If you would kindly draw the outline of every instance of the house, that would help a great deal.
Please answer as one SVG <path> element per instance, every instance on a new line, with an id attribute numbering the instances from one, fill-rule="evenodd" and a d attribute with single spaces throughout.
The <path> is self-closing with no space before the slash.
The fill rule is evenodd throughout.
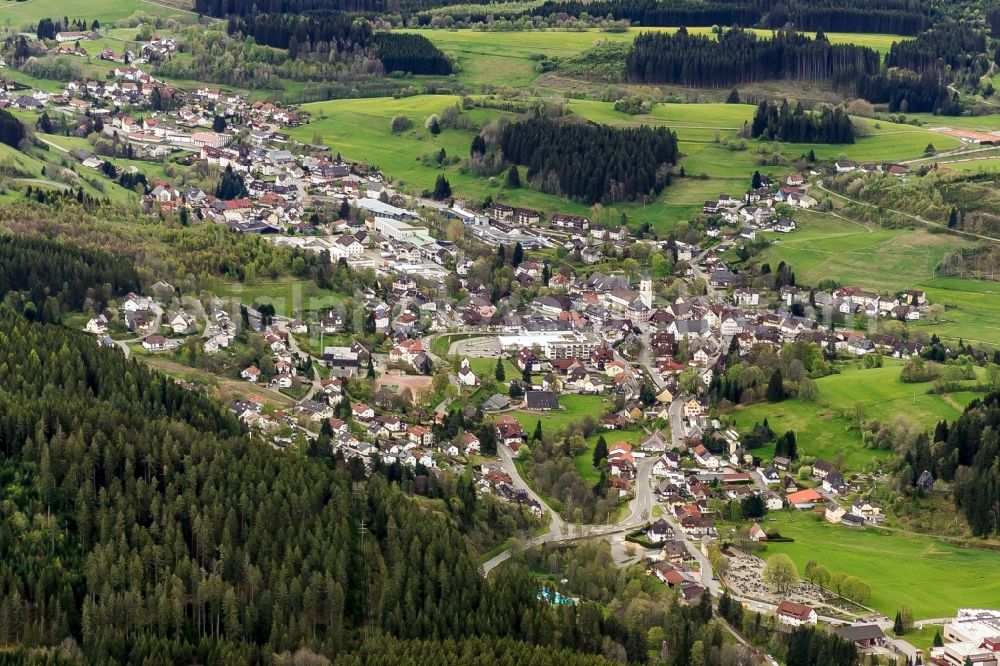
<path id="1" fill-rule="evenodd" d="M 410 441 L 419 446 L 429 446 L 433 445 L 434 439 L 433 433 L 427 427 L 420 425 L 414 425 L 408 428 L 407 434 Z"/>
<path id="2" fill-rule="evenodd" d="M 881 507 L 873 503 L 868 500 L 859 498 L 853 502 L 851 509 L 851 513 L 869 522 L 881 522 L 884 518 Z"/>
<path id="3" fill-rule="evenodd" d="M 147 351 L 160 351 L 166 349 L 167 345 L 165 337 L 159 334 L 153 334 L 145 338 L 142 343 L 143 348 Z"/>
<path id="4" fill-rule="evenodd" d="M 821 479 L 825 479 L 830 474 L 838 471 L 835 465 L 828 461 L 820 459 L 813 464 L 812 471 L 813 476 Z"/>
<path id="5" fill-rule="evenodd" d="M 497 430 L 499 441 L 515 450 L 519 447 L 524 440 L 525 436 L 522 428 L 519 422 L 509 415 L 504 415 L 497 419 L 495 426 Z"/>
<path id="6" fill-rule="evenodd" d="M 663 454 L 657 459 L 652 468 L 651 473 L 655 476 L 661 477 L 670 475 L 671 470 L 679 469 L 680 461 L 680 457 L 677 452 L 671 451 Z"/>
<path id="7" fill-rule="evenodd" d="M 844 508 L 838 504 L 832 502 L 827 505 L 824 512 L 824 516 L 827 521 L 835 524 L 840 523 L 846 512 Z"/>
<path id="8" fill-rule="evenodd" d="M 920 488 L 926 492 L 932 491 L 935 479 L 933 475 L 928 470 L 924 470 L 918 478 L 916 484 Z"/>
<path id="9" fill-rule="evenodd" d="M 352 414 L 354 418 L 360 421 L 369 421 L 375 418 L 375 414 L 374 409 L 365 403 L 354 403 L 352 406 Z"/>
<path id="10" fill-rule="evenodd" d="M 811 488 L 787 494 L 786 499 L 790 505 L 798 509 L 810 509 L 814 507 L 817 502 L 822 500 L 822 495 L 817 491 Z"/>
<path id="11" fill-rule="evenodd" d="M 846 640 L 853 642 L 860 648 L 870 648 L 883 645 L 886 640 L 886 636 L 881 628 L 875 624 L 866 624 L 843 627 L 838 627 L 834 628 L 834 633 L 838 636 Z"/>
<path id="12" fill-rule="evenodd" d="M 769 467 L 758 471 L 761 478 L 764 483 L 770 485 L 779 483 L 780 479 L 780 475 L 778 471 L 775 467 Z"/>
<path id="13" fill-rule="evenodd" d="M 107 331 L 108 322 L 105 316 L 101 314 L 90 319 L 87 323 L 85 327 L 86 332 L 100 335 L 106 333 Z"/>
<path id="14" fill-rule="evenodd" d="M 674 528 L 665 520 L 662 517 L 650 526 L 646 533 L 648 540 L 653 543 L 657 544 L 674 539 Z"/>
<path id="15" fill-rule="evenodd" d="M 525 409 L 543 411 L 556 410 L 560 408 L 556 395 L 551 391 L 527 391 L 525 395 Z"/>
<path id="16" fill-rule="evenodd" d="M 763 529 L 761 528 L 759 524 L 755 523 L 753 524 L 749 531 L 749 537 L 751 541 L 756 542 L 767 541 L 767 536 Z"/>
<path id="17" fill-rule="evenodd" d="M 510 407 L 511 402 L 509 397 L 498 393 L 487 399 L 482 405 L 483 410 L 487 412 L 492 411 L 501 411 Z"/>
<path id="18" fill-rule="evenodd" d="M 241 378 L 251 382 L 255 382 L 259 381 L 261 375 L 261 371 L 255 366 L 251 365 L 243 370 L 240 374 Z"/>
<path id="19" fill-rule="evenodd" d="M 782 600 L 778 605 L 776 612 L 778 622 L 792 626 L 799 626 L 805 624 L 809 624 L 816 625 L 818 617 L 816 611 L 808 606 L 786 600 Z"/>

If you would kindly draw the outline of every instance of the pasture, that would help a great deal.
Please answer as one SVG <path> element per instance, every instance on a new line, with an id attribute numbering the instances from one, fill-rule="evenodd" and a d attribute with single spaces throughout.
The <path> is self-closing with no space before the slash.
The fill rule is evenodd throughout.
<path id="1" fill-rule="evenodd" d="M 574 394 L 559 395 L 559 402 L 562 407 L 560 411 L 551 411 L 539 412 L 520 410 L 510 413 L 522 426 L 530 437 L 533 433 L 537 422 L 541 420 L 543 431 L 552 433 L 565 430 L 567 425 L 581 420 L 588 415 L 598 419 L 604 414 L 607 404 L 604 397 Z"/>
<path id="2" fill-rule="evenodd" d="M 828 214 L 796 211 L 795 217 L 799 226 L 795 233 L 769 236 L 776 242 L 754 259 L 755 263 L 770 262 L 772 266 L 783 260 L 792 266 L 799 284 L 814 285 L 825 279 L 834 279 L 845 285 L 856 285 L 881 291 L 897 291 L 916 287 L 935 277 L 935 267 L 945 255 L 953 250 L 969 246 L 968 242 L 958 237 L 912 229 L 868 229 L 859 224 Z M 872 266 L 878 266 L 879 270 L 873 271 Z"/>
<path id="3" fill-rule="evenodd" d="M 43 18 L 61 18 L 66 15 L 71 19 L 84 19 L 88 24 L 97 19 L 102 25 L 129 17 L 138 12 L 157 17 L 167 17 L 182 14 L 191 14 L 185 2 L 183 7 L 145 0 L 90 0 L 82 5 L 70 6 L 58 0 L 30 0 L 22 2 L 14 2 L 9 0 L 0 4 L 0 19 L 6 27 L 20 28 L 29 25 L 35 26 Z"/>
<path id="4" fill-rule="evenodd" d="M 993 575 L 1000 565 L 1000 552 L 959 547 L 932 537 L 871 529 L 857 530 L 816 520 L 806 512 L 782 512 L 770 514 L 776 521 L 767 523 L 767 529 L 774 529 L 795 542 L 768 544 L 768 553 L 782 552 L 791 556 L 801 575 L 808 561 L 815 561 L 833 573 L 842 572 L 857 577 L 870 587 L 873 596 L 865 603 L 892 618 L 901 603 L 910 606 L 916 619 L 953 616 L 958 607 L 990 607 L 1000 596 L 1000 577 Z"/>
<path id="5" fill-rule="evenodd" d="M 749 432 L 755 423 L 768 419 L 769 425 L 779 435 L 788 430 L 795 431 L 800 454 L 835 461 L 840 455 L 847 470 L 857 471 L 889 459 L 891 452 L 867 448 L 858 430 L 844 414 L 859 402 L 864 405 L 864 417 L 890 422 L 899 414 L 928 431 L 940 420 L 954 420 L 978 394 L 968 391 L 940 395 L 927 393 L 931 383 L 907 384 L 899 380 L 902 362 L 887 359 L 883 368 L 863 369 L 853 365 L 842 368 L 841 373 L 818 379 L 819 396 L 816 402 L 789 400 L 778 403 L 759 403 L 734 411 L 735 421 L 741 432 Z M 758 455 L 769 457 L 773 452 L 773 444 L 754 451 Z"/>
<path id="6" fill-rule="evenodd" d="M 966 341 L 1000 347 L 1000 283 L 973 279 L 953 278 L 933 278 L 921 282 L 918 286 L 927 292 L 928 299 L 945 305 L 944 320 L 938 324 L 919 322 L 917 326 L 951 339 L 962 338 Z"/>
<path id="7" fill-rule="evenodd" d="M 406 30 L 424 35 L 459 65 L 458 79 L 471 87 L 523 87 L 532 83 L 539 75 L 535 67 L 537 56 L 543 54 L 551 58 L 565 59 L 577 55 L 601 42 L 630 43 L 642 32 L 676 32 L 676 27 L 636 28 L 618 33 L 590 30 L 568 31 L 562 30 L 491 32 L 466 29 L 456 30 Z M 831 43 L 848 43 L 871 47 L 882 53 L 888 50 L 892 43 L 906 38 L 890 35 L 838 33 L 826 33 Z M 687 30 L 693 34 L 712 35 L 711 27 L 692 27 Z M 772 33 L 768 30 L 754 30 L 757 34 L 766 36 Z"/>

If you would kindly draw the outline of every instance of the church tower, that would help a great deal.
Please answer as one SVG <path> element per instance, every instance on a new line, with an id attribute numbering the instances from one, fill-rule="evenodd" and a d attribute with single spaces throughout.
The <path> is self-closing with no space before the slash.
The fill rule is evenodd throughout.
<path id="1" fill-rule="evenodd" d="M 653 292 L 652 281 L 648 274 L 643 276 L 640 282 L 640 299 L 647 307 L 652 308 L 653 296 Z"/>

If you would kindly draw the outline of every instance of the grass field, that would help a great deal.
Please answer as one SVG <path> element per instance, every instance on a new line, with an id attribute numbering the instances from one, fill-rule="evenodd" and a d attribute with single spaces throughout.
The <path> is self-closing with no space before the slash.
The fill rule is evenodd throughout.
<path id="1" fill-rule="evenodd" d="M 579 421 L 588 415 L 599 419 L 603 414 L 607 404 L 604 397 L 573 394 L 559 396 L 559 401 L 563 409 L 559 411 L 538 412 L 516 411 L 510 413 L 522 426 L 529 435 L 533 434 L 536 423 L 541 420 L 543 431 L 554 432 L 564 430 L 568 424 Z"/>
<path id="2" fill-rule="evenodd" d="M 278 281 L 261 281 L 241 283 L 222 283 L 215 290 L 216 295 L 225 301 L 230 301 L 235 305 L 243 304 L 249 305 L 255 302 L 273 304 L 278 315 L 292 317 L 298 316 L 304 312 L 337 306 L 345 300 L 343 296 L 327 290 L 320 290 L 308 280 L 280 280 Z"/>
<path id="3" fill-rule="evenodd" d="M 755 262 L 769 262 L 773 265 L 782 260 L 793 266 L 798 283 L 816 286 L 822 279 L 835 279 L 846 285 L 855 284 L 870 289 L 893 291 L 915 287 L 934 278 L 934 268 L 948 252 L 970 245 L 959 237 L 909 229 L 887 230 L 879 229 L 871 231 L 855 223 L 828 214 L 796 212 L 797 230 L 794 234 L 772 235 L 776 242 L 755 258 Z M 873 272 L 872 265 L 877 265 L 880 269 Z"/>
<path id="4" fill-rule="evenodd" d="M 505 86 L 522 87 L 529 84 L 537 78 L 533 56 L 544 54 L 550 57 L 567 58 L 581 53 L 599 42 L 630 43 L 642 32 L 676 32 L 676 27 L 634 28 L 622 33 L 611 33 L 594 30 L 576 31 L 536 31 L 488 32 L 468 30 L 414 30 L 426 37 L 457 62 L 461 69 L 456 77 L 466 85 L 496 87 Z M 905 38 L 889 35 L 838 33 L 826 33 L 832 43 L 849 43 L 872 47 L 881 52 L 887 51 L 893 42 Z M 692 27 L 687 30 L 693 34 L 712 35 L 710 27 Z M 769 30 L 755 30 L 760 35 L 771 35 Z"/>
<path id="5" fill-rule="evenodd" d="M 954 339 L 963 338 L 967 341 L 1000 346 L 1000 283 L 973 279 L 953 278 L 934 278 L 920 282 L 919 287 L 926 290 L 929 301 L 946 304 L 945 321 L 938 324 L 919 322 L 918 327 L 925 327 L 943 337 Z"/>
<path id="6" fill-rule="evenodd" d="M 872 589 L 872 598 L 866 603 L 892 617 L 901 603 L 910 606 L 916 619 L 953 616 L 958 607 L 992 607 L 1000 596 L 1000 577 L 994 575 L 1000 566 L 1000 552 L 959 548 L 930 537 L 870 530 L 855 530 L 814 520 L 807 512 L 773 513 L 778 522 L 768 524 L 768 529 L 777 529 L 782 535 L 795 539 L 793 543 L 773 543 L 768 545 L 768 552 L 784 552 L 792 558 L 801 573 L 808 561 L 814 560 L 832 572 L 843 572 L 858 577 Z"/>
<path id="7" fill-rule="evenodd" d="M 792 400 L 776 403 L 760 403 L 735 411 L 736 423 L 741 431 L 748 432 L 754 424 L 767 418 L 771 429 L 780 434 L 788 430 L 795 430 L 800 454 L 832 460 L 842 455 L 844 465 L 848 470 L 857 471 L 888 459 L 891 452 L 866 448 L 858 431 L 843 414 L 859 402 L 865 404 L 865 416 L 890 423 L 899 413 L 927 430 L 942 419 L 953 420 L 961 414 L 967 404 L 978 395 L 968 390 L 945 395 L 927 394 L 930 384 L 904 384 L 899 379 L 902 362 L 886 360 L 884 368 L 860 369 L 853 366 L 842 369 L 842 373 L 817 380 L 820 398 L 814 403 Z M 753 451 L 765 458 L 773 454 L 772 445 Z"/>
<path id="8" fill-rule="evenodd" d="M 0 4 L 0 20 L 6 26 L 18 28 L 25 24 L 35 24 L 43 18 L 60 18 L 67 15 L 70 19 L 82 18 L 89 23 L 96 19 L 103 24 L 126 18 L 140 11 L 152 16 L 167 17 L 182 14 L 191 14 L 191 12 L 156 2 L 151 2 L 144 0 L 89 0 L 85 5 L 71 6 L 57 0 L 31 0 L 23 2 L 13 2 L 9 0 Z"/>
<path id="9" fill-rule="evenodd" d="M 602 430 L 586 439 L 587 449 L 573 459 L 576 469 L 583 479 L 590 484 L 596 483 L 600 477 L 600 470 L 593 467 L 593 452 L 599 438 L 603 436 L 609 447 L 621 442 L 626 442 L 635 446 L 648 436 L 645 432 L 636 430 Z"/>

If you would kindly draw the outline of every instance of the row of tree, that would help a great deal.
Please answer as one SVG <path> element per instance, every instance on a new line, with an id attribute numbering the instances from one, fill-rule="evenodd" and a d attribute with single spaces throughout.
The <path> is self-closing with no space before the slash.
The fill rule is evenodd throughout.
<path id="1" fill-rule="evenodd" d="M 527 180 L 537 182 L 539 189 L 587 203 L 628 201 L 646 195 L 657 196 L 670 182 L 670 168 L 678 160 L 677 136 L 665 127 L 652 128 L 648 127 L 621 129 L 589 123 L 558 122 L 544 117 L 508 124 L 499 135 L 498 148 L 510 163 L 527 165 Z"/>
<path id="2" fill-rule="evenodd" d="M 627 79 L 642 83 L 668 83 L 697 86 L 720 87 L 763 80 L 786 78 L 811 81 L 828 79 L 838 71 L 849 70 L 865 74 L 877 74 L 880 67 L 880 55 L 871 48 L 852 45 L 833 45 L 821 34 L 814 39 L 795 32 L 777 31 L 772 38 L 760 37 L 755 33 L 737 29 L 724 30 L 717 39 L 706 35 L 692 35 L 683 28 L 672 34 L 661 32 L 639 34 L 627 56 L 625 68 Z"/>
<path id="3" fill-rule="evenodd" d="M 939 25 L 918 35 L 915 39 L 894 42 L 886 56 L 886 66 L 903 68 L 918 72 L 947 68 L 959 69 L 970 66 L 975 59 L 986 51 L 986 37 L 984 33 L 964 23 L 948 22 Z"/>
<path id="4" fill-rule="evenodd" d="M 950 90 L 946 84 L 941 81 L 940 73 L 936 71 L 925 71 L 920 75 L 904 70 L 891 70 L 872 75 L 849 71 L 837 74 L 834 78 L 834 83 L 840 88 L 847 89 L 856 96 L 876 104 L 887 104 L 890 111 L 894 113 L 932 113 L 938 115 L 961 115 L 962 109 L 958 93 Z"/>

